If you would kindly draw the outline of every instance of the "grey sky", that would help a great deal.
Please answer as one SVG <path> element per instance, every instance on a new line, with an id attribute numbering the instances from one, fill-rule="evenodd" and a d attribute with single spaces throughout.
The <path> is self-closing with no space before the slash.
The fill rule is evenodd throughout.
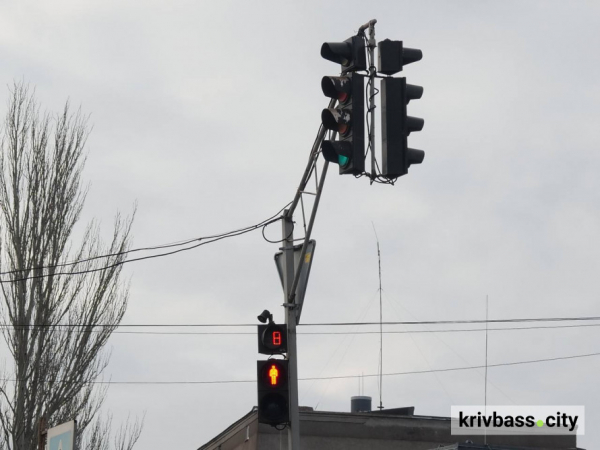
<path id="1" fill-rule="evenodd" d="M 425 118 L 424 130 L 409 137 L 410 146 L 425 150 L 425 162 L 391 188 L 329 173 L 313 235 L 318 243 L 302 322 L 376 320 L 377 260 L 372 221 L 381 240 L 385 320 L 484 319 L 487 294 L 492 318 L 599 315 L 600 211 L 600 121 L 599 6 L 594 2 L 449 1 L 292 2 L 288 1 L 116 2 L 0 2 L 0 79 L 5 85 L 22 78 L 36 86 L 38 98 L 48 110 L 58 110 L 66 98 L 90 114 L 93 125 L 85 178 L 92 184 L 83 219 L 100 218 L 107 233 L 115 211 L 129 212 L 137 200 L 134 246 L 146 246 L 221 232 L 260 222 L 292 199 L 327 101 L 319 90 L 322 75 L 335 75 L 339 68 L 319 56 L 321 43 L 349 38 L 366 20 L 377 18 L 377 39 L 391 38 L 423 50 L 423 61 L 406 67 L 401 76 L 425 88 L 423 99 L 410 103 L 409 114 Z M 125 269 L 132 281 L 130 306 L 124 323 L 250 323 L 266 307 L 282 321 L 282 294 L 272 258 L 278 246 L 266 243 L 257 232 L 175 256 L 132 264 Z M 105 406 L 115 414 L 115 422 L 146 411 L 146 425 L 139 449 L 197 448 L 255 405 L 255 385 L 112 386 Z M 112 360 L 106 375 L 116 381 L 253 379 L 257 355 L 254 335 L 168 336 L 117 334 L 112 339 Z M 600 433 L 588 425 L 600 421 L 599 357 L 490 369 L 488 399 L 491 404 L 585 404 L 589 433 L 578 442 L 585 448 L 599 447 Z M 483 364 L 484 344 L 482 333 L 385 335 L 384 373 Z M 480 370 L 384 378 L 384 406 L 416 406 L 417 414 L 448 415 L 452 404 L 483 402 L 483 378 Z M 372 336 L 300 336 L 300 377 L 376 373 L 379 338 Z M 589 328 L 490 333 L 489 362 L 496 363 L 598 352 L 599 328 Z M 357 380 L 301 382 L 301 403 L 325 410 L 349 410 L 349 397 L 358 393 Z M 377 397 L 376 380 L 365 379 L 365 393 Z M 266 235 L 276 240 L 280 226 L 272 225 Z"/>

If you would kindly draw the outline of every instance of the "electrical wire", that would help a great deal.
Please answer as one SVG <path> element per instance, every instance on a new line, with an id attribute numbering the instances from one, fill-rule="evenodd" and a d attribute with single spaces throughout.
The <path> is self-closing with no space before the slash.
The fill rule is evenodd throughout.
<path id="1" fill-rule="evenodd" d="M 265 235 L 265 230 L 266 228 L 270 223 L 263 226 L 262 229 L 262 236 L 264 240 L 270 243 L 276 244 L 281 243 L 288 240 L 293 234 L 294 229 L 295 225 L 293 221 L 292 224 L 292 228 L 289 234 L 284 239 L 278 240 L 272 240 L 268 239 Z M 300 239 L 298 239 L 293 240 L 296 241 Z"/>
<path id="2" fill-rule="evenodd" d="M 201 237 L 171 243 L 147 247 L 143 247 L 120 252 L 110 253 L 73 261 L 66 262 L 53 265 L 29 267 L 22 269 L 18 269 L 0 272 L 0 275 L 5 275 L 35 270 L 39 270 L 62 267 L 65 267 L 91 261 L 98 259 L 112 257 L 141 251 L 145 251 L 175 247 L 189 244 L 193 242 L 220 236 L 219 234 L 215 236 Z"/>
<path id="3" fill-rule="evenodd" d="M 579 317 L 531 318 L 497 319 L 491 319 L 487 320 L 483 319 L 469 320 L 448 320 L 426 321 L 391 321 L 383 322 L 383 325 L 427 325 L 450 324 L 474 324 L 497 323 L 512 323 L 535 322 L 550 322 L 573 321 L 595 321 L 600 320 L 600 316 L 581 316 Z M 307 323 L 299 324 L 299 326 L 352 326 L 379 325 L 380 322 L 333 322 L 331 323 Z"/>
<path id="4" fill-rule="evenodd" d="M 84 384 L 134 385 L 177 385 L 210 384 L 226 384 L 249 383 L 256 383 L 256 379 L 249 379 L 247 380 L 218 380 L 196 381 L 95 381 L 91 381 Z M 517 361 L 493 364 L 488 364 L 488 367 L 502 367 L 522 365 L 584 358 L 596 356 L 600 356 L 600 352 L 549 358 L 544 358 L 532 360 Z M 384 376 L 396 376 L 447 372 L 480 369 L 486 367 L 483 365 L 476 365 L 474 366 L 468 366 L 422 370 L 406 371 L 382 374 Z M 298 378 L 299 381 L 327 380 L 338 379 L 350 379 L 363 377 L 378 377 L 379 374 L 346 375 L 317 377 Z M 10 379 L 2 379 L 2 381 L 15 382 L 18 380 Z M 64 381 L 58 380 L 53 383 L 69 383 L 69 381 Z"/>
<path id="5" fill-rule="evenodd" d="M 372 182 L 383 184 L 394 185 L 397 178 L 389 178 L 382 176 L 380 167 L 379 167 L 376 155 L 374 155 L 375 167 L 370 170 L 375 170 L 376 176 L 372 178 L 372 174 L 365 172 L 354 176 L 356 179 L 366 175 Z M 370 104 L 375 97 L 380 93 L 380 90 L 374 87 L 374 93 L 371 97 L 369 93 L 370 89 L 373 83 L 373 78 L 371 77 L 370 70 L 375 68 L 374 63 L 369 52 L 367 52 L 369 69 L 367 73 L 369 80 L 366 85 L 365 90 L 365 97 L 368 98 L 368 104 Z M 377 107 L 374 104 L 372 108 L 367 108 L 366 117 L 366 124 L 369 135 L 369 139 L 365 155 L 365 162 L 370 151 L 373 152 L 371 144 L 371 132 L 369 118 L 369 114 Z M 369 46 L 368 39 L 364 31 L 362 35 L 366 46 Z"/>
<path id="6" fill-rule="evenodd" d="M 10 280 L 0 279 L 0 283 L 13 283 L 32 279 L 66 275 L 79 275 L 91 273 L 109 269 L 128 263 L 167 256 L 190 250 L 227 238 L 242 235 L 266 226 L 281 219 L 281 217 L 276 217 L 292 202 L 289 202 L 274 215 L 254 225 L 213 236 L 196 238 L 176 243 L 130 250 L 97 256 L 67 263 L 16 270 L 1 273 L 3 274 L 9 274 L 25 272 L 32 270 L 39 270 L 70 266 L 74 266 L 82 263 L 97 259 L 125 255 L 137 251 L 153 249 L 166 248 L 188 244 L 192 242 L 199 241 L 197 244 L 184 248 L 162 253 L 135 258 L 127 259 L 111 264 L 96 268 L 84 270 L 64 272 L 57 272 L 45 274 L 27 276 Z"/>
<path id="7" fill-rule="evenodd" d="M 114 331 L 113 334 L 128 334 L 151 335 L 256 335 L 256 332 L 174 332 L 118 331 Z M 592 327 L 600 327 L 600 324 L 579 324 L 577 325 L 543 326 L 535 327 L 518 327 L 490 328 L 486 331 L 507 331 L 530 330 L 553 329 L 583 328 Z M 385 334 L 411 334 L 434 333 L 474 332 L 485 332 L 486 328 L 476 328 L 474 329 L 464 329 L 420 330 L 384 331 L 381 333 Z M 315 335 L 319 336 L 328 335 L 364 335 L 379 334 L 381 331 L 343 331 L 341 332 L 298 332 L 297 335 Z"/>
<path id="8" fill-rule="evenodd" d="M 497 324 L 508 323 L 551 322 L 567 322 L 600 321 L 600 316 L 580 316 L 578 317 L 525 318 L 478 320 L 467 320 L 409 321 L 392 321 L 382 322 L 383 325 L 431 325 L 478 324 L 493 323 Z M 213 327 L 255 327 L 259 324 L 229 323 L 207 323 L 185 324 L 173 324 L 158 323 L 154 324 L 121 324 L 116 326 L 119 328 L 163 328 L 168 327 L 172 328 Z M 112 324 L 30 324 L 26 325 L 0 324 L 0 328 L 9 328 L 30 329 L 38 327 L 65 328 L 90 327 L 116 327 Z M 299 327 L 342 326 L 379 326 L 380 322 L 331 322 L 329 323 L 302 323 L 298 324 Z M 444 330 L 448 332 L 453 331 L 485 331 L 485 327 L 481 329 L 457 330 Z M 585 325 L 581 325 L 562 326 L 565 328 L 569 327 L 600 326 L 600 324 Z M 548 327 L 533 327 L 527 328 L 523 327 L 515 328 L 516 329 L 553 328 L 560 328 L 547 326 Z M 499 331 L 510 328 L 490 328 L 489 331 Z M 379 331 L 371 332 L 355 332 L 359 334 L 379 333 Z M 400 331 L 383 331 L 383 333 L 403 333 Z M 435 330 L 423 330 L 420 332 L 439 332 Z M 408 333 L 416 331 L 405 331 Z M 336 334 L 332 332 L 329 334 Z"/>

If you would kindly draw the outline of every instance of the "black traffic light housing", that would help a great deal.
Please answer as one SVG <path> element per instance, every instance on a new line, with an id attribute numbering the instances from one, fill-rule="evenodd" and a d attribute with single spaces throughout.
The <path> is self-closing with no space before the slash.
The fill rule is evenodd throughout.
<path id="1" fill-rule="evenodd" d="M 365 76 L 355 73 L 350 73 L 344 76 L 338 77 L 329 76 L 323 77 L 321 85 L 325 96 L 339 100 L 336 108 L 327 108 L 322 111 L 322 125 L 327 129 L 338 132 L 338 141 L 324 140 L 321 147 L 324 158 L 328 161 L 339 165 L 339 173 L 359 175 L 364 172 L 365 142 L 364 120 L 365 116 L 364 107 L 364 82 Z"/>
<path id="2" fill-rule="evenodd" d="M 271 359 L 264 361 L 257 361 L 258 399 L 258 422 L 268 424 L 274 426 L 289 423 L 289 402 L 288 379 L 288 361 L 279 359 Z"/>
<path id="3" fill-rule="evenodd" d="M 258 325 L 258 353 L 269 355 L 287 353 L 287 325 L 284 324 L 280 325 L 272 323 L 270 324 Z"/>
<path id="4" fill-rule="evenodd" d="M 366 48 L 363 36 L 354 36 L 340 43 L 323 43 L 321 49 L 321 55 L 323 58 L 333 62 L 341 64 L 342 68 L 342 73 L 359 70 L 367 70 L 366 55 Z"/>
<path id="5" fill-rule="evenodd" d="M 423 87 L 406 84 L 406 78 L 394 78 L 388 77 L 381 80 L 382 110 L 382 175 L 390 179 L 394 179 L 408 173 L 408 168 L 413 164 L 421 164 L 424 158 L 424 151 L 408 148 L 407 137 L 411 132 L 423 130 L 424 119 L 407 116 L 407 105 L 410 100 L 422 98 Z"/>
<path id="6" fill-rule="evenodd" d="M 422 51 L 418 49 L 404 48 L 402 41 L 393 41 L 388 39 L 378 42 L 378 72 L 388 75 L 392 75 L 403 70 L 403 66 L 420 60 L 422 59 Z"/>

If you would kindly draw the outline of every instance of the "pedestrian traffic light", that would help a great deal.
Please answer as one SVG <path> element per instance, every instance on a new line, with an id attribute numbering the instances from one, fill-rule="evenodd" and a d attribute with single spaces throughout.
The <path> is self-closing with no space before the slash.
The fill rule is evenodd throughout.
<path id="1" fill-rule="evenodd" d="M 422 59 L 422 51 L 418 49 L 404 48 L 402 41 L 393 41 L 386 39 L 378 43 L 378 72 L 388 75 L 392 75 L 403 70 L 403 66 L 420 60 Z"/>
<path id="2" fill-rule="evenodd" d="M 422 98 L 423 87 L 406 84 L 406 78 L 396 78 L 388 77 L 381 80 L 382 109 L 382 175 L 389 179 L 394 179 L 408 173 L 408 168 L 413 164 L 421 164 L 424 158 L 425 151 L 408 148 L 407 138 L 410 133 L 416 131 L 421 131 L 424 125 L 424 119 L 407 116 L 407 105 L 410 100 Z"/>
<path id="3" fill-rule="evenodd" d="M 287 325 L 280 325 L 272 323 L 273 324 L 258 325 L 258 353 L 269 355 L 287 353 Z"/>
<path id="4" fill-rule="evenodd" d="M 289 403 L 288 380 L 288 360 L 271 359 L 264 361 L 257 361 L 258 399 L 258 422 L 272 425 L 274 426 L 289 423 Z"/>
<path id="5" fill-rule="evenodd" d="M 364 38 L 361 36 L 354 36 L 340 43 L 324 43 L 321 48 L 321 55 L 324 59 L 341 64 L 342 68 L 342 73 L 359 70 L 367 70 L 366 57 L 366 50 Z"/>
<path id="6" fill-rule="evenodd" d="M 338 141 L 324 140 L 321 147 L 324 158 L 328 161 L 339 165 L 339 173 L 359 175 L 364 172 L 364 160 L 365 156 L 364 143 L 364 82 L 365 76 L 354 73 L 350 73 L 345 76 L 338 77 L 330 76 L 323 77 L 321 84 L 322 90 L 325 96 L 339 100 L 336 108 L 327 108 L 322 111 L 322 123 L 326 129 L 338 132 Z"/>

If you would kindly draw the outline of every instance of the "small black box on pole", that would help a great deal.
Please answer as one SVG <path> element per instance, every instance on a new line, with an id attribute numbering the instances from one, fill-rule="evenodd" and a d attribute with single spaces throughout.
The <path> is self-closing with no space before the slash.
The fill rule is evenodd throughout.
<path id="1" fill-rule="evenodd" d="M 269 355 L 287 353 L 287 325 L 283 324 L 279 325 L 274 323 L 270 324 L 258 325 L 258 353 Z"/>

